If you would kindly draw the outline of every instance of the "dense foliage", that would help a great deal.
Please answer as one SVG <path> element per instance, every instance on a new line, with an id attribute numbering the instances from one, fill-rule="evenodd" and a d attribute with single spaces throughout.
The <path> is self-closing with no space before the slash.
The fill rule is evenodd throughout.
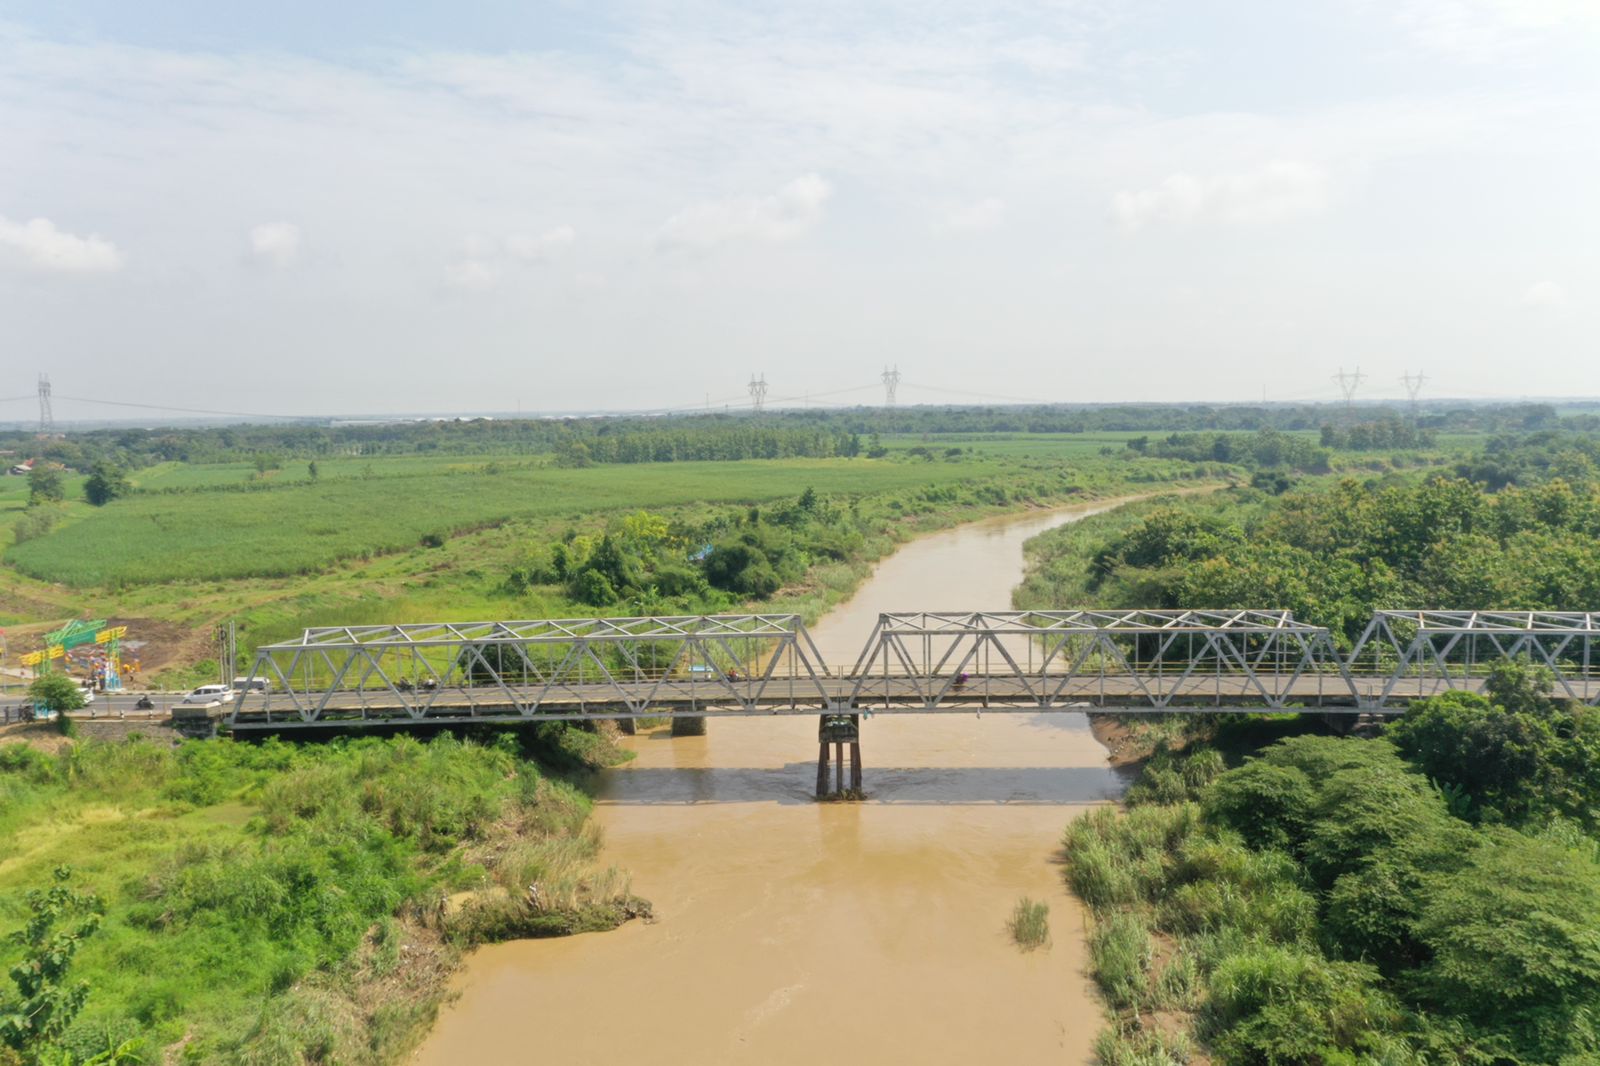
<path id="1" fill-rule="evenodd" d="M 1079 553 L 1042 551 L 1033 594 L 1091 597 L 1105 606 L 1290 609 L 1301 620 L 1327 626 L 1347 642 L 1358 637 L 1374 609 L 1432 607 L 1576 610 L 1600 603 L 1600 485 L 1555 479 L 1524 489 L 1513 486 L 1495 494 L 1459 478 L 1438 476 L 1379 488 L 1347 479 L 1326 490 L 1293 491 L 1274 497 L 1249 489 L 1149 509 L 1098 548 L 1086 568 Z"/>
<path id="2" fill-rule="evenodd" d="M 533 547 L 525 564 L 511 569 L 507 586 L 518 593 L 542 585 L 560 584 L 575 601 L 593 607 L 630 606 L 655 612 L 700 613 L 726 609 L 743 600 L 769 598 L 784 584 L 797 582 L 816 561 L 846 561 L 859 555 L 866 541 L 862 531 L 874 521 L 857 507 L 845 508 L 826 501 L 809 487 L 797 499 L 768 509 L 722 512 L 692 523 L 641 510 L 619 518 L 597 537 L 571 531 L 554 545 Z"/>
<path id="3" fill-rule="evenodd" d="M 1326 447 L 1319 447 L 1307 438 L 1283 433 L 1270 427 L 1251 434 L 1217 432 L 1205 433 L 1175 433 L 1153 442 L 1147 437 L 1134 438 L 1126 445 L 1131 449 L 1156 456 L 1197 462 L 1204 461 L 1239 464 L 1250 468 L 1275 469 L 1312 473 L 1328 473 L 1332 457 Z"/>
<path id="4" fill-rule="evenodd" d="M 19 1035 L 12 1023 L 0 1018 L 0 1039 L 28 1050 L 27 1062 L 87 1062 L 109 1045 L 130 1047 L 145 1062 L 161 1061 L 160 1048 L 183 1039 L 184 1062 L 388 1061 L 404 1051 L 433 1017 L 458 945 L 493 936 L 550 934 L 615 925 L 630 909 L 622 882 L 589 868 L 599 839 L 584 823 L 590 804 L 581 792 L 544 774 L 509 735 L 489 744 L 369 738 L 318 745 L 188 742 L 176 750 L 140 740 L 70 745 L 54 756 L 24 745 L 0 746 L 0 929 L 26 932 L 3 961 L 31 967 L 40 943 L 76 932 L 71 981 L 26 981 L 21 996 L 49 995 L 61 1024 Z M 75 866 L 74 890 L 95 892 L 96 933 L 84 940 L 74 896 L 35 892 L 67 860 Z M 554 723 L 528 742 L 546 757 L 572 759 L 594 754 Z M 440 899 L 461 890 L 476 890 L 476 901 L 445 913 Z M 55 907 L 52 929 L 40 924 L 44 905 Z"/>
<path id="5" fill-rule="evenodd" d="M 1534 673 L 1512 665 L 1497 676 L 1493 699 L 1453 696 L 1423 702 L 1385 741 L 1304 735 L 1280 741 L 1232 771 L 1210 750 L 1179 758 L 1159 753 L 1132 794 L 1126 818 L 1106 810 L 1071 824 L 1066 837 L 1069 882 L 1097 915 L 1091 943 L 1097 977 L 1117 1015 L 1101 1042 L 1103 1061 L 1179 1062 L 1195 1040 L 1228 1063 L 1582 1063 L 1600 1054 L 1600 849 L 1592 835 L 1600 786 L 1594 764 L 1600 721 L 1591 709 L 1563 707 L 1542 696 Z M 1184 1036 L 1145 1021 L 1160 1010 L 1181 1016 Z"/>

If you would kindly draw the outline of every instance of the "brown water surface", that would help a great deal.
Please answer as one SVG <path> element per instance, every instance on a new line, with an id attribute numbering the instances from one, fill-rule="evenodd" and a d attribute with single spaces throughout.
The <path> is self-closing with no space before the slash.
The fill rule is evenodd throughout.
<path id="1" fill-rule="evenodd" d="M 605 860 L 631 871 L 635 892 L 653 901 L 659 920 L 606 933 L 490 946 L 472 955 L 459 981 L 460 994 L 417 1055 L 421 1063 L 584 1062 L 805 1064 L 830 1063 L 1086 1063 L 1102 1016 L 1085 974 L 1081 910 L 1064 889 L 1055 854 L 1062 827 L 1087 806 L 1112 801 L 1123 787 L 1080 713 L 875 717 L 861 725 L 867 802 L 820 805 L 811 799 L 816 773 L 816 720 L 804 716 L 719 720 L 704 738 L 671 738 L 664 729 L 629 740 L 637 759 L 604 775 L 596 815 L 606 834 Z M 1040 531 L 1106 508 L 1101 506 L 975 523 L 915 541 L 884 561 L 854 597 L 811 630 L 829 665 L 851 665 L 881 611 L 1005 609 L 1022 572 L 1021 544 Z M 1009 941 L 1005 920 L 1023 894 L 1049 902 L 1053 944 L 1026 954 Z"/>

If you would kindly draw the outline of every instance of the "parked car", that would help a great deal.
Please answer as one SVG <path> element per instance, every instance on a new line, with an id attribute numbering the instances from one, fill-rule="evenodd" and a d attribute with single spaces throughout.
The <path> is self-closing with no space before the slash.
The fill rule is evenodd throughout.
<path id="1" fill-rule="evenodd" d="M 200 686 L 185 696 L 179 703 L 186 705 L 215 706 L 233 701 L 235 694 L 229 686 L 221 684 L 210 684 Z"/>

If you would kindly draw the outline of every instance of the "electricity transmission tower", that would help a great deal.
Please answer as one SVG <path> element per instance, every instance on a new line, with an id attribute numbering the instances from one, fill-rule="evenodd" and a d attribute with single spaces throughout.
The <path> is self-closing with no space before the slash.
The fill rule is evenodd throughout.
<path id="1" fill-rule="evenodd" d="M 1353 401 L 1357 389 L 1365 377 L 1360 370 L 1358 365 L 1352 373 L 1346 373 L 1341 365 L 1338 372 L 1333 378 L 1338 384 L 1345 402 L 1347 416 L 1353 415 Z"/>
<path id="2" fill-rule="evenodd" d="M 1422 386 L 1426 379 L 1424 374 L 1419 370 L 1414 376 L 1408 372 L 1404 374 L 1401 379 L 1405 387 L 1409 401 L 1409 411 L 1411 420 L 1414 426 L 1417 420 L 1419 411 L 1419 394 Z"/>
<path id="3" fill-rule="evenodd" d="M 759 412 L 763 410 L 768 388 L 763 372 L 759 379 L 753 375 L 748 385 L 748 390 L 754 411 Z"/>
<path id="4" fill-rule="evenodd" d="M 901 375 L 897 366 L 891 371 L 886 365 L 881 378 L 885 389 L 887 407 L 894 407 L 896 403 L 896 394 Z"/>
<path id="5" fill-rule="evenodd" d="M 39 434 L 53 434 L 53 415 L 51 399 L 51 385 L 47 375 L 40 373 L 38 380 L 39 426 Z"/>

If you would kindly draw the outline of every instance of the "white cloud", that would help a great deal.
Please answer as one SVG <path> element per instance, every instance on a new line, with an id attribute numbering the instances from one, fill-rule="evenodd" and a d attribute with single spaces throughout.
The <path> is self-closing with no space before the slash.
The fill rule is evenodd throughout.
<path id="1" fill-rule="evenodd" d="M 671 216 L 660 230 L 659 241 L 663 247 L 704 248 L 740 240 L 785 241 L 800 236 L 815 226 L 821 219 L 832 190 L 827 181 L 815 173 L 796 178 L 771 195 L 730 199 L 699 204 L 685 209 Z"/>
<path id="2" fill-rule="evenodd" d="M 1532 285 L 1526 290 L 1521 299 L 1521 305 L 1528 308 L 1560 310 L 1571 306 L 1571 296 L 1564 286 L 1549 280 L 1544 280 Z"/>
<path id="3" fill-rule="evenodd" d="M 996 229 L 1005 219 L 1005 202 L 998 197 L 988 197 L 975 202 L 959 205 L 947 211 L 940 224 L 941 229 L 954 232 L 986 232 Z"/>
<path id="4" fill-rule="evenodd" d="M 37 217 L 25 223 L 14 222 L 0 215 L 0 249 L 9 249 L 18 254 L 26 265 L 36 270 L 67 273 L 97 273 L 115 271 L 122 265 L 122 255 L 114 244 L 96 234 L 82 237 L 60 230 L 50 219 Z"/>
<path id="5" fill-rule="evenodd" d="M 1482 62 L 1512 58 L 1529 52 L 1541 38 L 1560 32 L 1600 28 L 1600 5 L 1591 0 L 1398 0 L 1383 0 L 1397 25 L 1424 47 L 1462 60 Z"/>
<path id="6" fill-rule="evenodd" d="M 448 265 L 445 272 L 445 282 L 452 287 L 471 290 L 485 290 L 493 287 L 498 281 L 498 272 L 488 263 L 474 259 L 466 259 Z"/>
<path id="7" fill-rule="evenodd" d="M 559 253 L 572 245 L 576 236 L 575 230 L 570 226 L 559 226 L 537 236 L 515 235 L 507 237 L 504 243 L 506 252 L 516 258 L 524 260 L 541 260 Z"/>
<path id="8" fill-rule="evenodd" d="M 280 268 L 290 266 L 298 256 L 301 243 L 301 232 L 298 226 L 285 222 L 256 224 L 249 232 L 249 243 L 252 256 L 258 260 Z"/>
<path id="9" fill-rule="evenodd" d="M 1185 173 L 1175 173 L 1153 188 L 1116 193 L 1112 203 L 1113 212 L 1125 228 L 1135 230 L 1154 223 L 1205 223 L 1250 224 L 1270 223 L 1323 210 L 1327 202 L 1327 177 L 1321 169 L 1303 162 L 1278 160 L 1256 171 L 1199 177 Z"/>

